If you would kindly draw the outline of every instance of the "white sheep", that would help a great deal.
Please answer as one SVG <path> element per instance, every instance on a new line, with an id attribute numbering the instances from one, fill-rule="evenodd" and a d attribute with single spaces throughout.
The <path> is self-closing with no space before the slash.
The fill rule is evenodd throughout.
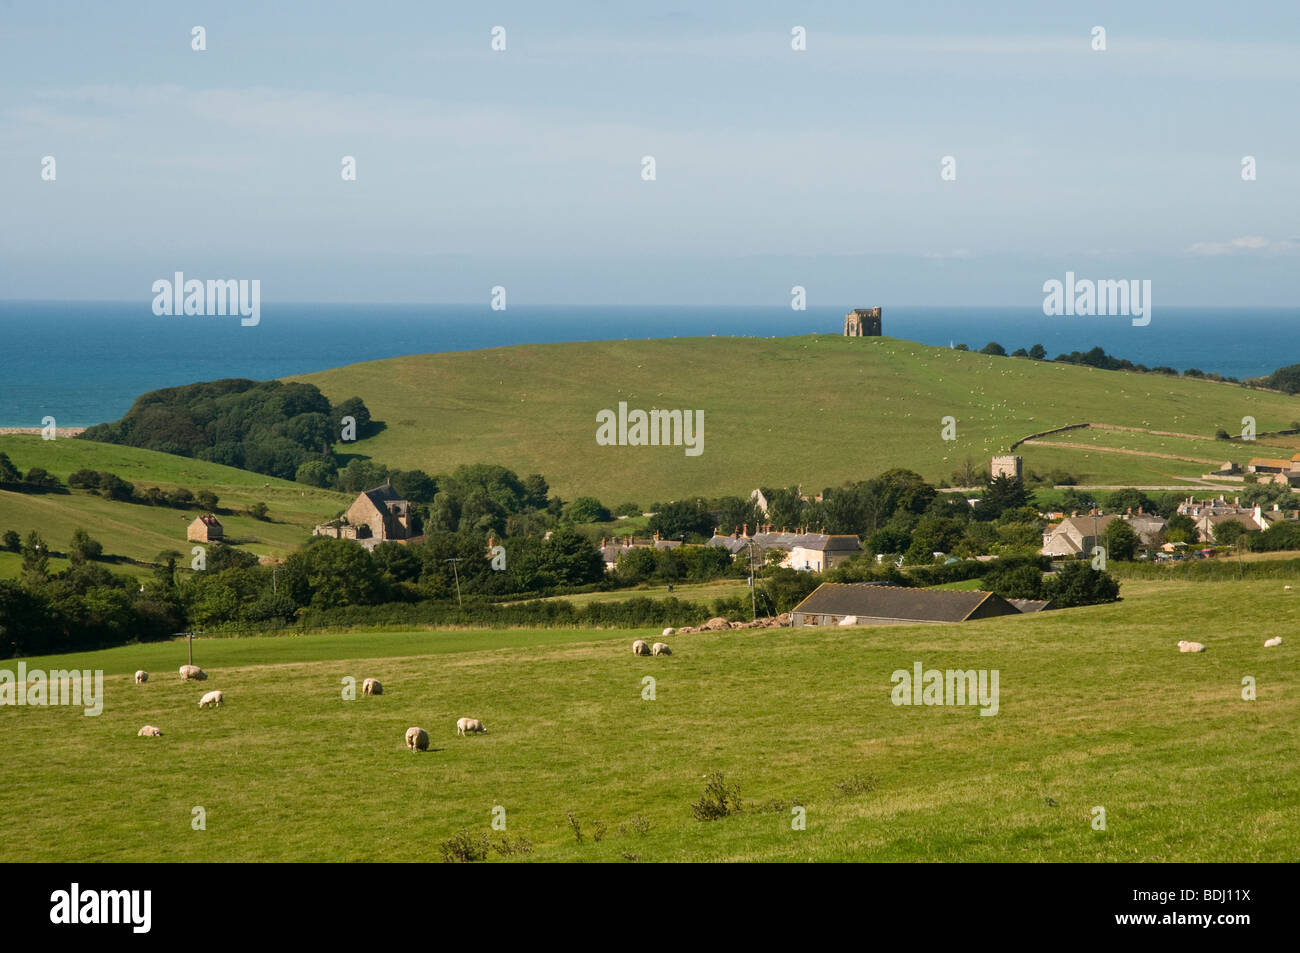
<path id="1" fill-rule="evenodd" d="M 162 733 L 160 729 L 155 726 L 149 725 L 144 725 L 138 732 L 138 736 L 149 737 L 160 737 Z"/>
<path id="2" fill-rule="evenodd" d="M 1198 642 L 1180 640 L 1177 644 L 1181 653 L 1193 653 L 1205 651 L 1205 646 Z"/>
<path id="3" fill-rule="evenodd" d="M 858 624 L 858 617 L 855 615 L 849 615 L 840 620 L 837 624 L 840 626 L 853 626 Z"/>
<path id="4" fill-rule="evenodd" d="M 215 690 L 204 694 L 198 704 L 200 708 L 209 707 L 220 707 L 224 700 L 223 692 L 219 690 Z"/>
<path id="5" fill-rule="evenodd" d="M 478 719 L 472 719 L 467 717 L 463 717 L 457 720 L 457 732 L 458 736 L 463 736 L 469 733 L 480 732 L 486 734 L 487 730 Z"/>
<path id="6" fill-rule="evenodd" d="M 655 656 L 672 654 L 670 647 L 666 644 L 661 642 L 655 642 L 652 647 L 652 652 Z"/>
<path id="7" fill-rule="evenodd" d="M 206 673 L 198 666 L 188 664 L 180 667 L 179 672 L 183 681 L 196 680 L 202 681 L 207 679 Z"/>
<path id="8" fill-rule="evenodd" d="M 429 743 L 429 737 L 427 732 L 423 729 L 417 726 L 411 726 L 407 731 L 405 737 L 405 741 L 408 748 L 413 752 L 417 750 L 424 751 L 428 749 Z"/>
<path id="9" fill-rule="evenodd" d="M 363 694 L 370 695 L 381 695 L 383 692 L 382 686 L 375 678 L 366 678 L 363 683 Z"/>
<path id="10" fill-rule="evenodd" d="M 1265 647 L 1273 647 L 1282 644 L 1282 636 L 1276 636 L 1268 639 L 1263 643 Z"/>
<path id="11" fill-rule="evenodd" d="M 135 672 L 134 679 L 136 684 L 143 684 L 148 681 L 148 673 L 143 670 L 138 670 Z"/>
<path id="12" fill-rule="evenodd" d="M 651 654 L 651 647 L 643 640 L 635 640 L 632 646 L 632 649 L 635 655 L 643 656 L 647 656 Z"/>
<path id="13" fill-rule="evenodd" d="M 661 634 L 664 638 L 675 634 L 675 629 L 671 627 L 668 627 L 663 630 Z"/>

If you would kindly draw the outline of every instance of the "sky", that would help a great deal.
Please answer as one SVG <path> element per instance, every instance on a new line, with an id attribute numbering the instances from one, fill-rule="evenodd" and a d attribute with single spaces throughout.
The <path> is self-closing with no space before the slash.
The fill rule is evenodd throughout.
<path id="1" fill-rule="evenodd" d="M 150 300 L 153 281 L 172 276 L 260 279 L 264 301 L 481 303 L 503 285 L 512 304 L 782 304 L 800 284 L 810 305 L 1040 305 L 1049 278 L 1151 279 L 1156 305 L 1292 305 L 1300 292 L 1300 3 L 1055 3 L 657 3 L 0 2 L 0 298 Z M 343 156 L 355 157 L 356 181 L 342 179 Z M 806 50 L 792 50 L 792 29 L 806 29 Z M 1255 157 L 1256 180 L 1242 180 L 1244 156 Z M 206 50 L 193 50 L 193 27 L 204 27 Z M 944 156 L 955 159 L 956 179 L 941 178 Z M 496 26 L 505 27 L 505 50 L 491 49 Z M 643 178 L 643 156 L 654 157 L 655 179 Z M 42 178 L 45 156 L 55 158 L 55 179 Z M 1093 50 L 1096 26 L 1104 27 L 1106 50 Z"/>

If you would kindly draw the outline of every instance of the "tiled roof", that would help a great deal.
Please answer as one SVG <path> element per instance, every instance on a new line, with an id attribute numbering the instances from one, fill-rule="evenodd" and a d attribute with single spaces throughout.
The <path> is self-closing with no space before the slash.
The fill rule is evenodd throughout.
<path id="1" fill-rule="evenodd" d="M 853 615 L 861 619 L 872 619 L 926 622 L 957 622 L 965 620 L 982 605 L 991 599 L 1013 611 L 1005 600 L 988 591 L 922 589 L 864 583 L 834 584 L 825 582 L 792 611 L 796 613 L 846 616 Z"/>

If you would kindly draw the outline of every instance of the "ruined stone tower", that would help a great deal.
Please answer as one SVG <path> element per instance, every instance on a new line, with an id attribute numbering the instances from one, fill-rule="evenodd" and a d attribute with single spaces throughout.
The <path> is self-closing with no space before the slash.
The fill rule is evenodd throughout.
<path id="1" fill-rule="evenodd" d="M 1005 476 L 1014 480 L 1023 478 L 1023 458 L 1015 455 L 992 456 L 990 472 L 991 478 L 995 479 L 1000 476 Z"/>
<path id="2" fill-rule="evenodd" d="M 858 308 L 845 315 L 844 336 L 882 336 L 882 313 L 880 307 L 866 309 Z"/>

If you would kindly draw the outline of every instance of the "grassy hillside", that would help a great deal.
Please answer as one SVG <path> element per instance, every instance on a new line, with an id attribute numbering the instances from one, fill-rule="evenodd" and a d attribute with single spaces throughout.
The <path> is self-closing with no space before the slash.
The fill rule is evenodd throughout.
<path id="1" fill-rule="evenodd" d="M 108 470 L 137 486 L 184 487 L 194 491 L 209 489 L 220 497 L 220 518 L 228 537 L 256 539 L 242 548 L 258 554 L 285 554 L 300 544 L 315 525 L 346 507 L 348 496 L 229 467 L 141 449 L 74 439 L 43 440 L 34 435 L 0 435 L 0 448 L 22 472 L 39 465 L 64 480 L 77 469 Z M 35 528 L 57 550 L 65 550 L 75 529 L 81 527 L 105 545 L 105 553 L 149 561 L 165 549 L 186 550 L 185 529 L 200 511 L 198 507 L 179 509 L 111 501 L 83 490 L 66 493 L 36 494 L 0 491 L 0 531 L 14 529 L 24 536 Z M 270 521 L 258 521 L 242 513 L 245 508 L 259 500 L 269 505 Z M 12 560 L 0 561 L 0 577 L 10 574 Z"/>
<path id="2" fill-rule="evenodd" d="M 1264 650 L 1264 635 L 1300 624 L 1300 595 L 1269 582 L 1126 584 L 1124 603 L 951 626 L 711 633 L 674 637 L 672 658 L 638 658 L 627 650 L 634 633 L 514 631 L 383 633 L 197 642 L 194 656 L 212 675 L 202 686 L 178 681 L 183 642 L 30 662 L 45 668 L 102 667 L 106 672 L 104 714 L 92 718 L 67 708 L 0 707 L 6 765 L 0 783 L 0 860 L 438 860 L 438 843 L 460 829 L 487 834 L 494 806 L 507 809 L 507 836 L 531 840 L 537 860 L 879 860 L 1286 861 L 1300 851 L 1300 735 L 1293 703 L 1300 686 L 1293 645 Z M 974 708 L 896 707 L 890 702 L 890 674 L 919 660 L 927 667 L 1000 670 L 1000 712 L 984 718 Z M 711 770 L 740 785 L 745 813 L 709 823 L 694 820 L 690 810 Z M 349 702 L 340 699 L 341 678 L 380 677 L 386 693 Z M 415 723 L 431 731 L 431 751 L 414 755 L 403 748 L 404 731 Z M 458 739 L 453 724 L 462 714 L 483 718 L 490 734 Z M 200 712 L 196 699 L 213 687 L 226 692 L 226 708 Z M 1174 643 L 1185 636 L 1208 643 L 1205 655 L 1179 655 Z M 796 798 L 807 810 L 807 830 L 792 830 L 789 804 Z M 1258 700 L 1242 701 L 1241 680 L 1249 674 L 1258 682 Z M 141 665 L 154 673 L 147 686 L 132 685 L 129 673 Z M 566 813 L 576 812 L 587 836 L 576 844 Z M 206 808 L 207 830 L 191 830 L 193 807 Z M 656 700 L 641 700 L 645 675 L 657 678 Z M 134 736 L 145 722 L 162 727 L 160 740 Z M 1092 829 L 1093 807 L 1106 808 L 1107 830 Z M 629 825 L 634 817 L 650 822 L 643 835 Z"/>
<path id="3" fill-rule="evenodd" d="M 988 457 L 1031 433 L 1069 424 L 1088 422 L 1185 433 L 1204 438 L 1148 442 L 1146 434 L 1107 433 L 1115 446 L 1200 458 L 1239 459 L 1274 453 L 1271 445 L 1214 444 L 1215 429 L 1240 433 L 1242 416 L 1255 416 L 1259 432 L 1281 429 L 1300 418 L 1300 398 L 1203 381 L 982 355 L 891 339 L 808 336 L 776 339 L 717 338 L 549 344 L 396 358 L 303 375 L 334 401 L 358 393 L 388 429 L 357 444 L 357 450 L 389 465 L 445 473 L 461 463 L 496 462 L 520 472 L 541 472 L 564 497 L 594 493 L 609 505 L 629 499 L 644 506 L 691 494 L 747 493 L 754 485 L 801 485 L 812 492 L 896 466 L 911 467 L 934 481 L 949 479 L 966 456 L 987 467 Z M 1068 468 L 1089 483 L 1174 484 L 1208 470 L 1202 463 L 1057 445 L 1025 445 L 1020 451 L 1030 469 Z M 704 411 L 704 453 L 688 458 L 680 447 L 606 447 L 595 444 L 597 411 L 616 408 L 622 400 L 632 409 L 690 409 Z M 956 441 L 940 439 L 945 415 L 957 418 Z"/>

